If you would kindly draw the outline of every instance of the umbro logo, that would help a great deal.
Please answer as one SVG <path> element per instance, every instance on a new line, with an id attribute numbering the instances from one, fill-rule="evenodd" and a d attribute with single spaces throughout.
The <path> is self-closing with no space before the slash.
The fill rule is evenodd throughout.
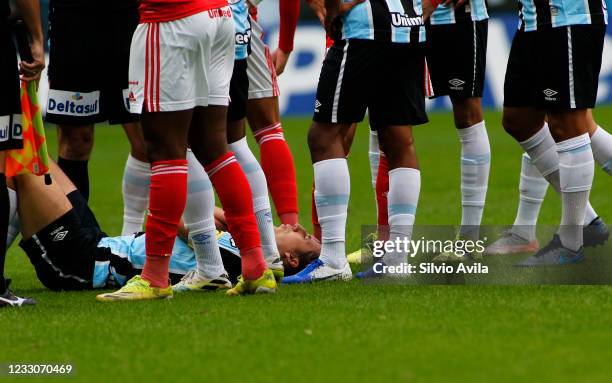
<path id="1" fill-rule="evenodd" d="M 451 86 L 450 88 L 454 90 L 463 90 L 463 86 L 465 83 L 466 82 L 460 79 L 455 78 L 448 81 Z"/>
<path id="2" fill-rule="evenodd" d="M 63 231 L 59 232 L 54 236 L 53 241 L 57 242 L 60 241 L 61 241 L 67 236 L 68 232 L 68 230 Z"/>
<path id="3" fill-rule="evenodd" d="M 195 243 L 202 244 L 210 238 L 211 236 L 207 234 L 202 233 L 192 236 L 192 241 Z"/>
<path id="4" fill-rule="evenodd" d="M 319 112 L 319 109 L 322 105 L 320 101 L 319 100 L 315 100 L 315 107 L 314 111 L 317 112 Z"/>
<path id="5" fill-rule="evenodd" d="M 558 92 L 549 88 L 548 88 L 544 90 L 543 91 L 543 92 L 545 96 L 545 100 L 550 101 L 556 101 L 556 97 L 553 97 L 558 94 Z"/>

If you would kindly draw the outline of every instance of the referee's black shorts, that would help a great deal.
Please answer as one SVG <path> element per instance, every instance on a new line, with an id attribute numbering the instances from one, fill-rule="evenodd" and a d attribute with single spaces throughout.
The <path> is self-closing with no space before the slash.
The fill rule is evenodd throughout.
<path id="1" fill-rule="evenodd" d="M 546 110 L 564 110 L 594 108 L 596 100 L 605 33 L 605 25 L 574 25 L 527 32 L 519 31 L 514 36 L 508 62 L 504 86 L 504 106 L 534 108 Z"/>
<path id="2" fill-rule="evenodd" d="M 16 51 L 8 25 L 4 21 L 0 20 L 0 151 L 12 149 L 18 149 L 22 147 L 22 137 L 19 78 Z"/>
<path id="3" fill-rule="evenodd" d="M 35 269 L 37 276 L 44 286 L 52 290 L 78 290 L 91 289 L 95 261 L 107 261 L 108 255 L 106 250 L 98 247 L 100 240 L 107 235 L 102 232 L 94 215 L 87 205 L 87 203 L 78 191 L 74 191 L 67 195 L 73 208 L 31 237 L 21 241 L 19 245 L 27 255 Z"/>
<path id="4" fill-rule="evenodd" d="M 317 122 L 346 124 L 362 122 L 367 108 L 371 127 L 378 129 L 393 125 L 418 125 L 427 122 L 424 97 L 424 49 L 422 44 L 393 43 L 368 40 L 353 39 L 336 41 L 328 51 L 324 60 L 317 88 L 313 120 Z"/>
<path id="5" fill-rule="evenodd" d="M 427 66 L 430 77 L 430 86 L 428 97 L 448 96 L 460 98 L 482 97 L 483 93 L 486 67 L 487 40 L 488 34 L 488 20 L 480 21 L 464 21 L 454 24 L 434 25 L 426 24 L 426 47 Z"/>
<path id="6" fill-rule="evenodd" d="M 49 25 L 50 51 L 48 73 L 50 90 L 47 108 L 46 121 L 57 124 L 84 125 L 106 121 L 112 124 L 135 122 L 139 119 L 137 115 L 129 113 L 128 104 L 128 82 L 129 54 L 132 35 L 139 21 L 139 16 L 136 4 L 118 9 L 102 9 L 104 2 L 92 2 L 96 5 L 78 7 L 52 6 L 49 15 Z M 133 0 L 124 0 L 128 3 Z"/>

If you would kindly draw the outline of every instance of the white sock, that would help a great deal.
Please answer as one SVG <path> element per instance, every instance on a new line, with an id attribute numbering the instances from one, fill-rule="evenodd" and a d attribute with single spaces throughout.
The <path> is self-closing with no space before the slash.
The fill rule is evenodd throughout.
<path id="1" fill-rule="evenodd" d="M 588 133 L 585 134 L 557 143 L 557 149 L 559 157 L 559 175 L 561 188 L 562 206 L 562 216 L 559 234 L 562 243 L 565 247 L 575 251 L 583 246 L 583 226 L 585 219 L 585 213 L 594 174 L 594 162 Z"/>
<path id="2" fill-rule="evenodd" d="M 242 139 L 230 144 L 229 147 L 234 154 L 240 165 L 247 177 L 252 193 L 254 213 L 256 217 L 261 240 L 262 250 L 265 259 L 269 263 L 279 258 L 278 249 L 276 243 L 270 203 L 265 175 L 259 163 L 256 159 L 248 145 L 246 137 Z"/>
<path id="3" fill-rule="evenodd" d="M 124 171 L 122 185 L 122 190 L 124 205 L 124 213 L 122 235 L 128 235 L 133 233 L 142 231 L 145 215 L 149 200 L 149 189 L 151 174 L 150 164 L 145 162 L 139 161 L 130 154 L 127 159 Z"/>
<path id="4" fill-rule="evenodd" d="M 390 241 L 394 241 L 398 239 L 402 241 L 411 239 L 420 190 L 420 170 L 411 168 L 397 168 L 389 171 L 389 185 L 388 202 Z M 392 266 L 397 266 L 408 261 L 408 256 L 407 252 L 394 250 L 395 251 L 387 252 L 384 257 L 384 264 Z"/>
<path id="5" fill-rule="evenodd" d="M 559 159 L 556 144 L 549 131 L 547 123 L 545 123 L 542 129 L 533 136 L 526 140 L 519 143 L 529 155 L 532 163 L 540 172 L 553 188 L 557 194 L 561 195 L 561 188 L 559 174 Z M 584 220 L 584 225 L 587 225 L 599 215 L 596 212 L 587 200 L 587 205 Z"/>
<path id="6" fill-rule="evenodd" d="M 531 163 L 537 168 L 541 175 L 549 181 L 555 190 L 559 191 L 559 186 L 556 177 L 547 177 L 559 169 L 559 160 L 554 139 L 550 133 L 547 122 L 545 123 L 542 129 L 541 129 L 531 137 L 524 141 L 519 143 L 520 145 L 529 156 L 531 159 Z"/>
<path id="7" fill-rule="evenodd" d="M 191 150 L 187 150 L 188 172 L 188 181 L 187 202 L 183 217 L 186 228 L 189 229 L 189 237 L 192 243 L 196 257 L 198 274 L 206 278 L 215 278 L 226 273 L 223 265 L 219 247 L 217 240 L 214 216 L 215 201 L 213 188 L 208 176 L 204 169 Z"/>
<path id="8" fill-rule="evenodd" d="M 370 129 L 369 140 L 369 149 L 368 154 L 371 173 L 371 180 L 374 191 L 376 190 L 376 182 L 377 178 L 380 159 L 380 150 L 379 146 L 378 135 L 376 131 Z"/>
<path id="9" fill-rule="evenodd" d="M 603 127 L 598 126 L 597 129 L 591 138 L 591 145 L 594 159 L 602 169 L 610 175 L 612 175 L 612 135 L 602 128 Z"/>
<path id="10" fill-rule="evenodd" d="M 345 236 L 348 202 L 350 194 L 350 177 L 346 159 L 340 158 L 321 161 L 314 164 L 315 190 L 314 194 L 317 211 L 322 232 L 322 244 L 320 260 L 334 268 L 340 269 L 346 265 Z"/>
<path id="11" fill-rule="evenodd" d="M 479 237 L 479 228 L 481 221 L 486 197 L 490 165 L 490 147 L 485 122 L 482 121 L 472 126 L 464 129 L 457 129 L 459 135 L 462 147 L 461 154 L 461 181 L 462 203 L 462 214 L 460 236 L 476 239 Z"/>
<path id="12" fill-rule="evenodd" d="M 536 226 L 541 206 L 546 194 L 548 186 L 548 181 L 542 177 L 541 173 L 537 169 L 532 163 L 528 153 L 522 154 L 522 162 L 519 189 L 520 196 L 517 214 L 511 231 L 530 242 L 536 238 Z"/>
<path id="13" fill-rule="evenodd" d="M 9 215 L 7 236 L 6 249 L 10 248 L 12 244 L 18 235 L 20 231 L 20 225 L 19 216 L 17 212 L 18 204 L 16 191 L 7 187 L 9 199 Z"/>

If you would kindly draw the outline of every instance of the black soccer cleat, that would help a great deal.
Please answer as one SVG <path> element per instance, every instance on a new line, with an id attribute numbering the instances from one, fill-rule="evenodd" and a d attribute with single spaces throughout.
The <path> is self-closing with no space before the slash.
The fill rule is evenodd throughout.
<path id="1" fill-rule="evenodd" d="M 6 291 L 0 295 L 0 308 L 7 307 L 19 307 L 27 305 L 35 305 L 36 301 L 32 298 L 22 297 L 16 296 L 8 287 L 10 283 L 10 280 L 6 280 Z"/>
<path id="2" fill-rule="evenodd" d="M 514 265 L 520 267 L 533 267 L 544 266 L 565 265 L 577 263 L 584 260 L 584 248 L 582 247 L 576 251 L 573 251 L 563 246 L 559 237 L 556 233 L 550 242 L 533 256 L 529 257 Z"/>
<path id="3" fill-rule="evenodd" d="M 583 229 L 583 243 L 585 247 L 595 247 L 603 244 L 608 240 L 610 233 L 608 228 L 604 221 L 599 217 L 597 217 L 586 226 Z"/>

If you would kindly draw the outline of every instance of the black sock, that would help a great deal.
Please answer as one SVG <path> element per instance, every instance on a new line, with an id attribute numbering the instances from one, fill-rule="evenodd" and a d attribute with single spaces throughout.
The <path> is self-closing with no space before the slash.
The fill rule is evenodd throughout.
<path id="1" fill-rule="evenodd" d="M 0 173 L 0 294 L 4 293 L 6 289 L 6 285 L 4 275 L 4 269 L 6 254 L 6 248 L 8 231 L 10 204 L 5 175 L 4 173 Z"/>
<path id="2" fill-rule="evenodd" d="M 89 189 L 88 166 L 88 161 L 77 161 L 69 160 L 59 157 L 58 160 L 58 165 L 70 179 L 74 183 L 76 187 L 86 200 L 90 199 L 89 198 Z"/>

